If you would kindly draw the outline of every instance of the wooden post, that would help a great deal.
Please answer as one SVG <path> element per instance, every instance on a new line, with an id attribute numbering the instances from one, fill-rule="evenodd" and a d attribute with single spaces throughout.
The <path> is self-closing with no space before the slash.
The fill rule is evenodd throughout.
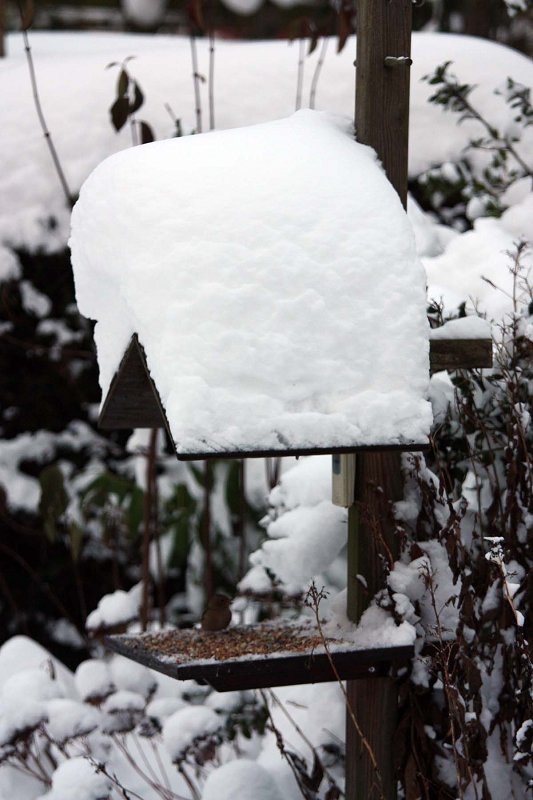
<path id="1" fill-rule="evenodd" d="M 356 135 L 358 141 L 375 149 L 405 208 L 407 200 L 407 175 L 410 55 L 412 8 L 412 0 L 357 0 Z M 355 505 L 349 508 L 348 561 L 348 617 L 357 622 L 372 596 L 383 585 L 384 561 L 397 556 L 393 522 L 390 516 L 390 503 L 402 498 L 402 488 L 399 453 L 359 454 L 356 464 Z M 346 751 L 346 800 L 394 800 L 396 796 L 396 777 L 394 773 L 393 742 L 397 716 L 397 690 L 391 678 L 376 678 L 347 682 L 349 701 L 362 732 L 376 759 L 378 775 L 372 765 L 368 753 L 347 714 Z M 363 576 L 366 586 L 356 576 Z"/>

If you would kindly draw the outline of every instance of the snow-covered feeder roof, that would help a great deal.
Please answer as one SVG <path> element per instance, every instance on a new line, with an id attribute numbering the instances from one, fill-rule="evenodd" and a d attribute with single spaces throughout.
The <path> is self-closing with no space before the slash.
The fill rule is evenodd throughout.
<path id="1" fill-rule="evenodd" d="M 161 141 L 119 152 L 101 163 L 85 182 L 72 216 L 71 247 L 78 305 L 82 314 L 97 321 L 95 334 L 104 402 L 131 339 L 136 334 L 178 457 L 355 450 L 370 447 L 414 447 L 426 444 L 432 415 L 426 396 L 429 373 L 429 350 L 424 271 L 416 256 L 413 232 L 400 202 L 371 149 L 355 142 L 349 121 L 327 113 L 304 110 L 284 119 L 255 126 Z"/>

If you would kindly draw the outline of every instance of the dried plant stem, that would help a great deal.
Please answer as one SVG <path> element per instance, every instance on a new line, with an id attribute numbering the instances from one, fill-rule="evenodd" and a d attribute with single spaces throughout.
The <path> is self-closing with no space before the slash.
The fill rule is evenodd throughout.
<path id="1" fill-rule="evenodd" d="M 324 36 L 322 41 L 322 45 L 312 78 L 310 90 L 309 108 L 314 109 L 315 107 L 316 96 L 318 83 L 324 63 L 329 41 L 328 37 Z"/>
<path id="2" fill-rule="evenodd" d="M 211 502 L 212 480 L 212 468 L 210 462 L 206 459 L 204 469 L 204 507 L 203 530 L 203 539 L 205 554 L 205 567 L 204 584 L 206 588 L 208 600 L 211 598 L 214 592 L 214 582 L 212 556 L 211 529 Z"/>
<path id="3" fill-rule="evenodd" d="M 276 744 L 281 755 L 288 764 L 293 774 L 297 784 L 303 797 L 308 800 L 309 796 L 305 786 L 302 781 L 302 778 L 295 766 L 286 748 L 282 733 L 276 725 L 272 716 L 268 703 L 268 699 L 264 690 L 259 689 L 269 721 L 270 729 L 274 735 L 276 740 Z"/>
<path id="4" fill-rule="evenodd" d="M 286 707 L 272 690 L 268 688 L 268 692 L 273 701 L 279 708 L 301 738 L 307 745 L 309 747 L 315 758 L 318 758 L 318 754 L 315 746 L 311 742 L 294 719 L 288 712 Z M 335 779 L 331 775 L 329 771 L 322 765 L 325 774 L 330 782 L 330 785 L 334 785 L 337 786 Z M 339 789 L 340 796 L 345 796 L 345 793 Z"/>
<path id="5" fill-rule="evenodd" d="M 40 99 L 31 49 L 27 32 L 24 28 L 22 33 L 27 62 L 29 71 L 33 97 L 35 107 L 42 131 L 54 165 L 55 170 L 57 174 L 69 208 L 72 208 L 74 204 L 74 199 L 69 187 L 62 167 L 50 132 L 45 119 Z M 22 10 L 19 5 L 20 14 L 22 19 Z"/>
<path id="6" fill-rule="evenodd" d="M 303 36 L 299 40 L 299 49 L 298 64 L 297 81 L 296 102 L 295 106 L 296 110 L 300 110 L 302 103 L 304 72 L 305 60 L 305 40 Z"/>
<path id="7" fill-rule="evenodd" d="M 208 88 L 209 100 L 209 127 L 211 131 L 215 128 L 215 99 L 214 88 L 215 66 L 215 39 L 214 32 L 210 30 L 209 37 L 209 84 Z"/>
<path id="8" fill-rule="evenodd" d="M 429 590 L 432 607 L 436 623 L 436 631 L 439 643 L 439 660 L 443 675 L 443 681 L 444 689 L 450 710 L 450 733 L 452 741 L 452 750 L 458 778 L 457 785 L 460 799 L 463 800 L 464 794 L 460 779 L 459 754 L 457 739 L 455 731 L 455 721 L 459 719 L 457 700 L 454 694 L 455 681 L 450 671 L 449 664 L 449 659 L 451 651 L 451 646 L 445 642 L 443 630 L 440 619 L 440 612 L 437 605 L 432 573 L 429 568 L 426 574 L 426 584 Z M 470 783 L 473 787 L 475 800 L 479 800 L 479 795 L 473 773 L 470 766 L 471 761 L 469 757 L 467 742 L 463 738 L 464 760 Z"/>
<path id="9" fill-rule="evenodd" d="M 383 787 L 383 781 L 378 766 L 375 754 L 368 740 L 364 734 L 357 720 L 353 709 L 350 704 L 348 694 L 344 683 L 341 679 L 331 654 L 326 636 L 323 631 L 322 624 L 320 620 L 319 608 L 320 600 L 324 595 L 318 591 L 314 582 L 312 582 L 307 595 L 306 604 L 312 609 L 320 636 L 329 662 L 336 680 L 341 690 L 344 697 L 347 712 L 367 754 L 376 778 L 377 787 L 379 794 L 379 800 L 387 800 L 384 794 Z"/>
<path id="10" fill-rule="evenodd" d="M 147 456 L 146 473 L 146 483 L 144 495 L 144 508 L 142 550 L 142 595 L 140 619 L 142 631 L 147 630 L 150 613 L 150 565 L 149 561 L 150 551 L 150 543 L 153 531 L 153 507 L 155 503 L 154 491 L 155 479 L 154 481 L 156 457 L 157 429 L 151 429 Z"/>
<path id="11" fill-rule="evenodd" d="M 193 783 L 190 777 L 185 770 L 184 766 L 180 763 L 177 763 L 176 766 L 178 771 L 186 783 L 190 790 L 193 800 L 201 800 L 200 795 L 198 790 Z"/>
<path id="12" fill-rule="evenodd" d="M 171 793 L 170 783 L 167 772 L 163 763 L 159 749 L 155 744 L 151 738 L 150 743 L 156 760 L 162 776 L 169 793 Z"/>
<path id="13" fill-rule="evenodd" d="M 238 524 L 239 546 L 239 560 L 238 573 L 239 581 L 243 577 L 246 570 L 247 564 L 246 531 L 246 512 L 245 481 L 246 476 L 245 465 L 245 459 L 241 459 L 239 463 L 239 511 Z"/>
<path id="14" fill-rule="evenodd" d="M 192 69 L 195 103 L 196 133 L 202 133 L 202 114 L 200 88 L 200 83 L 201 77 L 199 72 L 196 39 L 195 35 L 192 32 L 189 37 L 191 53 Z"/>
<path id="15" fill-rule="evenodd" d="M 165 800 L 175 800 L 180 797 L 172 792 L 169 793 L 158 781 L 151 778 L 140 768 L 137 762 L 133 757 L 126 746 L 115 733 L 112 738 L 118 748 L 123 754 L 130 765 L 139 776 L 156 792 Z M 195 800 L 199 800 L 198 794 L 195 795 Z"/>

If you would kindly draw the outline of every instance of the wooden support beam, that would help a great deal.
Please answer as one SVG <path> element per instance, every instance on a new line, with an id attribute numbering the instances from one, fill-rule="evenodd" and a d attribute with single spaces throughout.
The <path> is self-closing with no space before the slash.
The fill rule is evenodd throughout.
<path id="1" fill-rule="evenodd" d="M 412 0 L 357 0 L 356 114 L 355 123 L 357 140 L 374 148 L 405 208 L 407 201 L 407 173 Z M 349 509 L 348 616 L 356 622 L 372 596 L 383 583 L 383 557 L 397 557 L 397 549 L 388 504 L 401 498 L 403 491 L 399 453 L 358 454 L 356 462 L 356 504 Z M 364 736 L 376 759 L 378 776 L 372 766 L 368 753 L 348 714 L 346 730 L 346 800 L 396 800 L 396 780 L 393 767 L 393 739 L 397 721 L 397 690 L 391 678 L 347 682 L 348 699 Z M 363 574 L 367 585 L 365 590 L 356 574 Z"/>
<path id="2" fill-rule="evenodd" d="M 436 339 L 430 340 L 430 369 L 432 373 L 444 370 L 449 370 L 483 368 L 492 368 L 493 358 L 492 353 L 493 345 L 492 338 L 484 339 Z"/>
<path id="3" fill-rule="evenodd" d="M 408 0 L 357 0 L 356 108 L 355 119 L 357 141 L 375 148 L 390 181 L 398 193 L 405 208 L 407 200 L 407 173 L 410 71 L 409 61 L 393 61 L 386 65 L 385 58 L 410 59 L 411 51 L 411 37 L 412 3 Z"/>

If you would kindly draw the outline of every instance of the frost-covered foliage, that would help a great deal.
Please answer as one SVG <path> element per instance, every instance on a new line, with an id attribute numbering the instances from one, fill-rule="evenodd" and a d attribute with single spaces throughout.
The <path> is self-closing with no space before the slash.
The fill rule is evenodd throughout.
<path id="1" fill-rule="evenodd" d="M 449 405 L 440 425 L 431 456 L 409 455 L 404 458 L 406 489 L 404 502 L 397 504 L 398 532 L 404 538 L 403 563 L 389 574 L 387 594 L 381 599 L 399 619 L 406 616 L 417 626 L 419 642 L 401 726 L 414 726 L 414 735 L 404 754 L 405 779 L 424 797 L 431 797 L 432 785 L 439 784 L 442 797 L 524 797 L 533 774 L 530 730 L 532 725 L 531 590 L 533 515 L 533 431 L 530 418 L 532 377 L 531 288 L 519 262 L 524 248 L 519 246 L 510 267 L 515 286 L 516 310 L 502 325 L 496 343 L 495 369 L 481 373 L 457 372 L 449 385 Z"/>
<path id="2" fill-rule="evenodd" d="M 342 761 L 336 742 L 343 735 L 344 711 L 340 692 L 334 683 L 318 695 L 312 687 L 289 687 L 262 697 L 251 692 L 232 692 L 222 695 L 189 682 L 179 683 L 117 656 L 105 660 L 94 658 L 81 664 L 73 676 L 27 638 L 15 637 L 0 649 L 0 672 L 2 679 L 0 742 L 0 795 L 16 797 L 20 800 L 60 800 L 141 797 L 145 800 L 183 798 L 248 796 L 253 779 L 253 796 L 265 800 L 296 800 L 300 795 L 297 782 L 278 750 L 277 741 L 296 737 L 301 754 L 320 765 L 330 787 L 342 780 Z M 305 759 L 293 754 L 300 775 L 305 775 Z M 303 739 L 299 730 L 310 720 L 313 727 Z M 316 723 L 328 717 L 327 731 Z"/>

